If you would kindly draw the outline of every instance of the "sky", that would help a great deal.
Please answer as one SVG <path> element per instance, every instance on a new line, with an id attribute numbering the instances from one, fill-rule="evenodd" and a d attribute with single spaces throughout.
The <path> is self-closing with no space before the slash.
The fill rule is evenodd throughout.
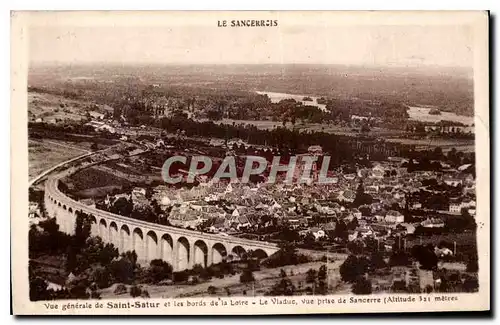
<path id="1" fill-rule="evenodd" d="M 278 27 L 232 28 L 217 28 L 217 18 L 206 24 L 178 24 L 148 25 L 144 23 L 134 26 L 123 24 L 94 24 L 72 25 L 46 22 L 29 28 L 29 54 L 31 63 L 64 63 L 183 64 L 265 64 L 272 63 L 370 65 L 392 65 L 397 66 L 418 65 L 473 67 L 473 30 L 465 24 L 431 25 L 358 25 L 300 24 L 282 23 Z"/>

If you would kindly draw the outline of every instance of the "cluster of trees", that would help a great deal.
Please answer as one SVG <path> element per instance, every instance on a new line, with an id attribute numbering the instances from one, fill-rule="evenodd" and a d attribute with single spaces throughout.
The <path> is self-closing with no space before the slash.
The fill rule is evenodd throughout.
<path id="1" fill-rule="evenodd" d="M 92 141 L 93 143 L 108 146 L 116 143 L 120 135 L 104 131 L 98 134 L 94 131 L 93 127 L 82 124 L 60 124 L 36 123 L 28 122 L 28 137 L 31 139 L 52 139 L 64 141 L 69 141 L 77 143 L 80 142 L 87 142 Z"/>
<path id="2" fill-rule="evenodd" d="M 77 219 L 75 235 L 71 236 L 61 233 L 55 219 L 40 222 L 39 227 L 33 226 L 30 230 L 29 240 L 30 258 L 37 258 L 47 255 L 64 257 L 64 274 L 72 274 L 73 278 L 68 278 L 63 290 L 56 291 L 48 288 L 48 284 L 38 274 L 38 268 L 30 268 L 30 299 L 35 300 L 64 299 L 76 299 L 99 298 L 97 290 L 109 274 L 102 272 L 101 265 L 109 265 L 114 258 L 118 256 L 118 252 L 113 246 L 103 245 L 99 238 L 88 238 L 90 230 L 84 216 L 79 215 Z M 94 270 L 91 266 L 97 266 Z"/>
<path id="3" fill-rule="evenodd" d="M 296 288 L 292 281 L 289 279 L 285 271 L 286 270 L 281 269 L 280 272 L 280 278 L 278 282 L 271 288 L 267 294 L 269 296 L 293 296 L 296 291 Z"/>
<path id="4" fill-rule="evenodd" d="M 341 266 L 339 270 L 342 280 L 349 283 L 352 285 L 351 289 L 354 294 L 368 294 L 372 293 L 372 284 L 366 277 L 366 273 L 372 273 L 379 269 L 385 268 L 387 266 L 382 256 L 377 253 L 373 253 L 370 259 L 364 256 L 349 255 L 348 257 Z"/>
<path id="5" fill-rule="evenodd" d="M 421 171 L 442 171 L 443 168 L 439 161 L 447 163 L 452 167 L 458 167 L 465 164 L 475 164 L 475 152 L 467 152 L 457 151 L 456 148 L 453 148 L 445 154 L 440 146 L 432 149 L 416 151 L 411 150 L 406 153 L 405 157 L 409 159 L 408 163 L 403 163 L 402 166 L 407 168 L 408 172 Z M 474 166 L 470 166 L 472 167 L 464 172 L 470 172 L 475 176 Z"/>
<path id="6" fill-rule="evenodd" d="M 28 128 L 31 134 L 36 134 L 36 130 L 39 133 L 46 131 L 52 133 L 63 133 L 86 134 L 91 134 L 95 133 L 93 127 L 88 125 L 80 124 L 73 124 L 69 125 L 61 124 L 46 123 L 42 122 L 38 123 L 32 122 L 28 122 Z"/>
<path id="7" fill-rule="evenodd" d="M 342 280 L 346 282 L 352 283 L 369 271 L 370 262 L 367 258 L 363 256 L 349 255 L 342 265 L 341 265 L 339 270 Z"/>
<path id="8" fill-rule="evenodd" d="M 95 100 L 113 107 L 113 118 L 118 119 L 123 118 L 132 125 L 148 124 L 156 117 L 169 113 L 175 115 L 180 116 L 189 112 L 194 116 L 214 120 L 219 120 L 223 118 L 246 120 L 270 120 L 288 122 L 294 124 L 298 121 L 315 123 L 350 121 L 352 115 L 368 115 L 384 119 L 397 119 L 404 120 L 408 118 L 405 106 L 395 101 L 372 102 L 356 99 L 324 99 L 320 102 L 326 105 L 327 110 L 323 111 L 314 105 L 305 105 L 301 102 L 293 99 L 284 99 L 277 103 L 272 103 L 268 95 L 260 95 L 253 92 L 239 91 L 224 92 L 214 89 L 199 89 L 195 92 L 191 89 L 183 87 L 155 87 L 137 84 L 133 85 L 128 83 L 127 87 L 105 90 L 92 87 L 92 85 L 78 85 L 80 89 L 58 93 L 69 98 L 90 99 Z M 53 92 L 56 90 L 44 89 L 37 89 L 37 91 Z"/>
<path id="9" fill-rule="evenodd" d="M 331 115 L 321 110 L 316 106 L 310 105 L 303 105 L 302 102 L 299 102 L 293 99 L 285 99 L 275 104 L 270 105 L 270 109 L 268 111 L 272 114 L 269 118 L 275 121 L 281 120 L 285 127 L 289 121 L 294 127 L 298 120 L 301 123 L 307 122 L 314 123 L 324 123 L 332 120 Z"/>
<path id="10" fill-rule="evenodd" d="M 436 123 L 424 122 L 417 122 L 407 123 L 405 130 L 408 134 L 416 135 L 421 136 L 429 136 L 442 138 L 465 139 L 474 139 L 475 135 L 473 131 L 469 131 L 463 123 L 453 121 L 446 121 L 442 120 Z M 434 130 L 426 130 L 426 126 L 431 126 Z"/>
<path id="11" fill-rule="evenodd" d="M 412 263 L 412 259 L 411 255 L 404 250 L 400 249 L 396 249 L 398 250 L 393 250 L 393 251 L 389 259 L 389 266 L 393 267 L 396 266 L 410 266 Z"/>
<path id="12" fill-rule="evenodd" d="M 31 301 L 49 300 L 70 299 L 99 299 L 100 295 L 95 287 L 90 287 L 85 283 L 81 281 L 69 283 L 63 289 L 57 290 L 50 288 L 48 284 L 43 277 L 39 276 L 37 270 L 30 260 L 29 267 L 29 296 Z"/>
<path id="13" fill-rule="evenodd" d="M 29 252 L 30 258 L 36 258 L 46 253 L 53 255 L 59 255 L 65 253 L 66 248 L 69 246 L 72 240 L 70 236 L 59 231 L 59 226 L 54 219 L 50 219 L 39 222 L 38 227 L 34 224 L 30 227 L 29 234 Z"/>
<path id="14" fill-rule="evenodd" d="M 245 140 L 250 144 L 263 145 L 267 145 L 279 148 L 288 148 L 293 150 L 300 149 L 305 150 L 312 145 L 321 145 L 326 152 L 332 151 L 336 152 L 341 149 L 346 149 L 351 147 L 349 142 L 350 137 L 330 134 L 323 132 L 301 132 L 280 127 L 268 130 L 262 130 L 253 125 L 247 124 L 218 124 L 211 122 L 197 122 L 190 119 L 177 118 L 163 118 L 158 121 L 158 126 L 170 132 L 174 133 L 178 130 L 184 131 L 186 136 L 191 136 L 214 137 L 224 139 L 228 139 L 237 138 Z"/>
<path id="15" fill-rule="evenodd" d="M 96 202 L 96 208 L 116 214 L 136 219 L 159 224 L 171 226 L 168 218 L 173 207 L 171 207 L 165 210 L 162 209 L 156 200 L 151 200 L 151 205 L 140 205 L 134 206 L 131 198 L 120 197 L 109 205 L 104 204 L 104 202 Z"/>
<path id="16" fill-rule="evenodd" d="M 440 278 L 440 283 L 435 287 L 435 291 L 440 292 L 446 293 L 467 292 L 477 292 L 479 288 L 479 284 L 477 276 L 461 273 L 457 271 L 451 271 L 443 268 L 437 271 L 436 278 Z"/>
<path id="17" fill-rule="evenodd" d="M 43 204 L 44 200 L 44 191 L 35 189 L 36 188 L 30 187 L 29 190 L 29 201 L 31 202 L 35 202 L 39 204 Z"/>
<path id="18" fill-rule="evenodd" d="M 308 256 L 298 253 L 297 249 L 294 244 L 288 242 L 280 244 L 280 248 L 279 251 L 270 256 L 262 262 L 263 265 L 270 268 L 274 268 L 283 266 L 288 265 L 295 265 L 309 262 L 310 260 Z"/>
<path id="19" fill-rule="evenodd" d="M 438 258 L 434 251 L 434 245 L 430 244 L 424 246 L 418 245 L 413 246 L 411 250 L 411 254 L 419 264 L 420 269 L 429 270 L 433 270 L 433 271 L 437 269 Z"/>
<path id="20" fill-rule="evenodd" d="M 222 278 L 228 274 L 233 275 L 241 271 L 240 278 L 241 283 L 250 283 L 255 281 L 253 272 L 260 269 L 260 257 L 250 252 L 244 254 L 238 262 L 232 263 L 228 256 L 220 263 L 204 267 L 198 264 L 192 269 L 174 273 L 172 267 L 169 263 L 159 259 L 151 261 L 148 267 L 141 267 L 137 262 L 137 255 L 133 250 L 119 255 L 117 249 L 111 244 L 106 244 L 98 237 L 90 237 L 91 216 L 81 212 L 77 212 L 75 234 L 71 236 L 65 235 L 59 231 L 54 219 L 42 222 L 40 226 L 41 230 L 35 226 L 30 231 L 30 254 L 63 254 L 65 261 L 65 274 L 72 274 L 73 278 L 65 284 L 65 289 L 57 291 L 48 288 L 47 282 L 32 268 L 30 275 L 31 296 L 33 300 L 41 300 L 71 298 L 86 299 L 99 297 L 99 290 L 107 288 L 114 283 L 119 284 L 115 290 L 117 294 L 127 293 L 126 285 L 130 285 L 130 294 L 134 297 L 138 296 L 145 297 L 149 296 L 146 291 L 138 287 L 138 283 L 159 284 L 166 282 L 195 284 L 202 280 L 206 281 L 214 277 Z M 305 256 L 296 253 L 295 249 L 284 248 L 283 252 L 276 257 L 270 264 L 277 263 L 281 265 L 301 263 Z M 64 243 L 65 248 L 61 248 L 60 243 Z M 241 263 L 247 265 L 241 269 Z M 51 242 L 59 244 L 51 246 Z"/>
<path id="21" fill-rule="evenodd" d="M 414 245 L 409 253 L 395 246 L 393 252 L 390 256 L 388 262 L 385 261 L 384 257 L 381 253 L 374 250 L 366 255 L 356 255 L 352 254 L 344 261 L 339 270 L 342 280 L 352 284 L 352 292 L 356 294 L 368 294 L 372 292 L 372 286 L 366 275 L 368 275 L 380 272 L 385 275 L 389 267 L 408 267 L 412 265 L 413 261 L 417 261 L 420 269 L 431 271 L 435 274 L 434 278 L 438 278 L 442 281 L 435 287 L 427 288 L 426 291 L 431 292 L 435 290 L 439 292 L 472 292 L 477 291 L 478 285 L 477 280 L 477 276 L 468 274 L 459 274 L 459 272 L 450 272 L 445 269 L 438 269 L 438 263 L 439 259 L 434 250 L 434 245 L 429 244 L 427 245 Z M 420 292 L 421 288 L 411 283 L 407 285 L 405 281 L 395 281 L 392 286 L 393 292 Z M 467 263 L 467 272 L 477 272 L 478 268 L 478 264 L 477 255 L 471 254 Z M 447 243 L 440 243 L 441 246 Z"/>
<path id="22" fill-rule="evenodd" d="M 252 120 L 256 120 L 263 117 L 271 117 L 272 110 L 270 109 L 273 105 L 268 97 L 251 92 L 237 91 L 230 92 L 211 89 L 205 89 L 195 92 L 191 89 L 183 88 L 172 88 L 166 89 L 162 87 L 147 87 L 134 95 L 130 93 L 114 100 L 113 105 L 115 107 L 114 118 L 123 116 L 128 122 L 134 125 L 138 125 L 145 122 L 149 119 L 166 114 L 181 116 L 188 112 L 195 117 L 216 120 L 224 118 Z"/>
<path id="23" fill-rule="evenodd" d="M 213 278 L 223 278 L 227 275 L 235 275 L 240 272 L 240 283 L 247 283 L 254 281 L 253 271 L 254 272 L 260 269 L 260 263 L 261 257 L 258 256 L 251 251 L 249 251 L 241 255 L 239 259 L 235 259 L 232 255 L 228 255 L 219 263 L 204 267 L 199 264 L 195 264 L 192 269 L 172 273 L 172 281 L 176 283 L 180 283 L 195 284 L 201 281 L 207 281 Z"/>
<path id="24" fill-rule="evenodd" d="M 339 120 L 350 120 L 352 115 L 364 116 L 368 116 L 372 118 L 379 118 L 383 120 L 396 121 L 394 120 L 403 121 L 408 120 L 409 116 L 407 112 L 407 106 L 397 101 L 367 101 L 352 99 L 329 99 L 326 105 L 327 110 L 330 112 L 332 119 Z"/>
<path id="25" fill-rule="evenodd" d="M 352 204 L 352 206 L 357 208 L 358 207 L 362 205 L 368 205 L 372 203 L 374 198 L 370 195 L 364 192 L 364 188 L 362 180 L 360 184 L 359 184 L 357 189 L 355 198 Z"/>
<path id="26" fill-rule="evenodd" d="M 369 154 L 378 159 L 384 159 L 388 154 L 395 155 L 406 154 L 412 147 L 402 144 L 385 142 L 379 139 L 377 141 L 373 138 L 366 137 L 362 139 L 345 135 L 333 134 L 321 131 L 298 130 L 281 127 L 265 130 L 260 129 L 251 124 L 216 124 L 211 121 L 199 122 L 183 117 L 166 117 L 155 121 L 154 125 L 173 133 L 181 133 L 189 137 L 201 136 L 202 137 L 228 139 L 239 138 L 250 144 L 270 146 L 281 149 L 286 148 L 292 151 L 305 151 L 310 145 L 320 145 L 325 153 L 331 155 L 331 164 L 335 166 L 345 163 L 352 163 Z"/>
<path id="27" fill-rule="evenodd" d="M 260 264 L 259 266 L 258 260 L 245 258 L 247 259 L 244 259 L 247 263 L 246 267 L 242 272 L 240 276 L 240 282 L 243 283 L 250 283 L 255 281 L 255 278 L 253 272 L 259 270 L 260 268 Z"/>
<path id="28" fill-rule="evenodd" d="M 327 268 L 326 265 L 322 265 L 318 270 L 312 269 L 312 268 L 307 271 L 306 278 L 306 282 L 312 286 L 311 289 L 314 294 L 319 294 L 323 295 L 327 294 L 328 290 Z"/>
<path id="29" fill-rule="evenodd" d="M 233 263 L 229 262 L 227 259 L 223 259 L 223 261 L 217 264 L 213 264 L 207 267 L 203 267 L 199 264 L 194 265 L 192 269 L 179 272 L 175 274 L 175 282 L 179 281 L 182 282 L 183 278 L 186 282 L 190 277 L 193 277 L 191 282 L 197 282 L 201 279 L 202 280 L 209 280 L 215 277 L 218 278 L 223 278 L 227 275 L 235 275 L 238 270 L 237 266 Z"/>
<path id="30" fill-rule="evenodd" d="M 142 267 L 137 264 L 137 254 L 132 250 L 119 255 L 118 249 L 109 243 L 104 244 L 100 237 L 90 237 L 90 216 L 84 213 L 78 213 L 75 228 L 75 234 L 71 236 L 61 233 L 57 224 L 54 219 L 41 222 L 39 228 L 35 226 L 30 229 L 29 243 L 30 247 L 30 258 L 35 258 L 46 255 L 58 255 L 64 257 L 64 274 L 69 275 L 62 290 L 56 291 L 48 288 L 47 282 L 38 274 L 38 270 L 34 267 L 30 268 L 30 296 L 32 300 L 69 299 L 78 299 L 99 298 L 98 290 L 109 287 L 113 283 L 131 284 L 146 283 L 158 283 L 164 280 L 173 278 L 172 266 L 163 260 L 153 260 L 148 267 Z"/>

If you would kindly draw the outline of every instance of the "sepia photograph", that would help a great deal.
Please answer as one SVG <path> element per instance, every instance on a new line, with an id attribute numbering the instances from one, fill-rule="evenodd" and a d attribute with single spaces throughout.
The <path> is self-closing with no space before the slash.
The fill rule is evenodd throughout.
<path id="1" fill-rule="evenodd" d="M 12 126 L 20 137 L 12 137 L 12 232 L 14 313 L 26 314 L 257 314 L 399 312 L 489 310 L 490 275 L 488 13 L 477 11 L 453 12 L 236 12 L 32 12 L 12 13 Z"/>

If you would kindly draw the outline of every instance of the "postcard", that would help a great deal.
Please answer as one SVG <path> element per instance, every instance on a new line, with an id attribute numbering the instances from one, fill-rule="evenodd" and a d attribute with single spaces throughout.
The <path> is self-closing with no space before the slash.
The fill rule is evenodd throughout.
<path id="1" fill-rule="evenodd" d="M 488 12 L 474 11 L 105 11 L 13 11 L 11 16 L 12 146 L 11 221 L 13 314 L 23 315 L 235 315 L 490 311 L 490 197 Z"/>

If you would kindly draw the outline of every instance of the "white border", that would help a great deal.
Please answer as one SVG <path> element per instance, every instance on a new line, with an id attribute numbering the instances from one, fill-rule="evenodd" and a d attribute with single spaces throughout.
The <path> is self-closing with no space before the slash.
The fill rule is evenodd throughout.
<path id="1" fill-rule="evenodd" d="M 310 0 L 306 2 L 302 1 L 287 1 L 279 5 L 270 5 L 269 1 L 253 1 L 249 4 L 241 4 L 226 0 L 213 0 L 208 4 L 203 1 L 184 1 L 180 4 L 159 5 L 157 1 L 143 0 L 139 2 L 135 1 L 121 1 L 110 5 L 98 0 L 74 1 L 49 1 L 42 2 L 32 1 L 18 1 L 13 5 L 3 1 L 0 5 L 3 9 L 3 23 L 0 27 L 0 36 L 3 40 L 4 50 L 2 57 L 4 63 L 3 68 L 3 95 L 4 103 L 0 120 L 1 125 L 0 144 L 4 152 L 10 152 L 10 134 L 7 130 L 10 126 L 9 102 L 10 93 L 9 88 L 10 80 L 8 72 L 10 68 L 9 48 L 10 40 L 8 10 L 71 10 L 94 9 L 119 10 L 126 9 L 187 9 L 191 8 L 202 9 L 280 9 L 284 10 L 295 9 L 339 10 L 344 9 L 358 10 L 407 9 L 425 10 L 442 9 L 453 9 L 457 10 L 472 9 L 491 9 L 493 14 L 498 14 L 499 1 L 493 0 L 480 0 L 470 1 L 464 0 L 444 1 L 426 0 L 410 2 L 392 1 L 384 1 L 376 2 L 369 0 L 362 1 L 354 0 L 343 2 L 329 3 L 322 1 Z M 0 196 L 0 205 L 3 209 L 4 215 L 10 215 L 10 181 L 10 162 L 7 158 L 1 161 L 8 168 L 3 169 L 4 174 L 2 192 Z M 10 218 L 4 218 L 4 227 L 0 228 L 4 232 L 2 238 L 4 242 L 2 246 L 4 250 L 4 260 L 10 259 Z M 5 309 L 9 309 L 10 301 L 10 289 L 7 281 L 1 281 L 2 305 Z M 10 323 L 14 318 L 9 318 L 1 320 Z M 496 222 L 495 232 L 496 234 L 500 223 Z M 494 202 L 500 202 L 496 193 Z M 439 322 L 449 322 L 455 320 L 439 320 Z M 2 314 L 6 316 L 8 311 L 4 310 Z M 92 322 L 100 322 L 103 320 L 92 320 Z M 498 92 L 498 85 L 493 91 Z M 498 40 L 496 33 L 493 39 Z M 496 74 L 497 68 L 492 72 Z M 495 183 L 498 179 L 496 174 Z M 497 59 L 498 54 L 494 53 Z"/>

